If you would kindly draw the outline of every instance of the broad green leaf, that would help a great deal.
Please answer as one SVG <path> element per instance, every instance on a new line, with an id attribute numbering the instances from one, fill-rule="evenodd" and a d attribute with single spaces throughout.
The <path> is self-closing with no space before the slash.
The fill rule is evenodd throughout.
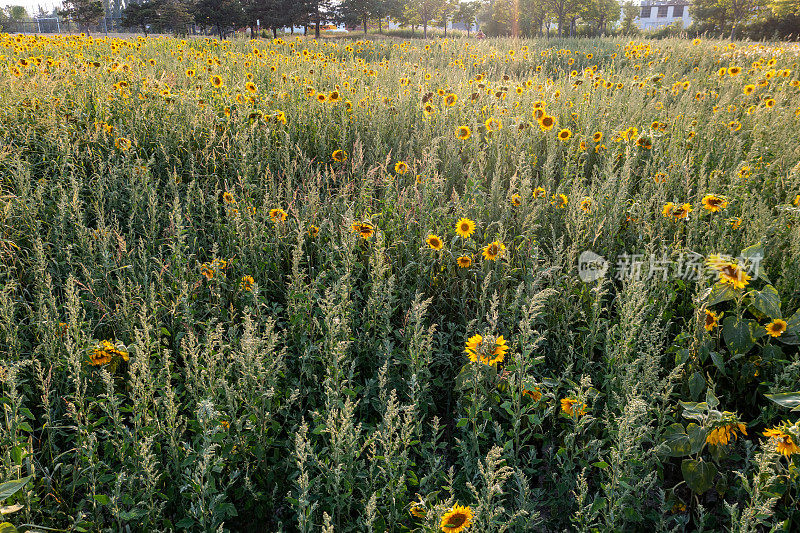
<path id="1" fill-rule="evenodd" d="M 752 291 L 751 294 L 753 298 L 753 305 L 757 310 L 771 318 L 781 318 L 781 302 L 780 297 L 776 289 L 771 285 L 767 285 L 760 291 Z"/>
<path id="2" fill-rule="evenodd" d="M 717 468 L 713 464 L 705 462 L 701 460 L 684 459 L 681 465 L 681 469 L 685 480 L 690 489 L 695 493 L 699 495 L 704 493 L 712 486 L 714 478 L 717 472 Z"/>
<path id="3" fill-rule="evenodd" d="M 17 533 L 18 531 L 15 526 L 14 527 L 11 523 L 5 522 L 4 523 L 0 523 L 0 533 Z"/>
<path id="4" fill-rule="evenodd" d="M 666 429 L 664 442 L 670 449 L 670 457 L 682 457 L 690 455 L 691 451 L 691 443 L 685 429 L 681 423 L 674 423 Z"/>
<path id="5" fill-rule="evenodd" d="M 705 443 L 707 432 L 704 428 L 692 422 L 688 424 L 686 429 L 690 445 L 690 454 L 694 454 L 701 450 Z"/>
<path id="6" fill-rule="evenodd" d="M 738 294 L 737 290 L 730 285 L 722 282 L 717 282 L 712 288 L 708 297 L 707 306 L 711 307 L 720 303 L 734 299 Z"/>
<path id="7" fill-rule="evenodd" d="M 787 393 L 765 394 L 766 397 L 780 406 L 789 408 L 795 411 L 800 410 L 800 392 L 785 392 Z"/>
<path id="8" fill-rule="evenodd" d="M 742 250 L 740 256 L 745 259 L 751 262 L 760 262 L 765 255 L 765 251 L 763 243 L 758 243 Z"/>
<path id="9" fill-rule="evenodd" d="M 692 399 L 699 399 L 702 392 L 706 386 L 706 383 L 702 373 L 698 371 L 696 371 L 689 380 L 689 391 Z"/>
<path id="10" fill-rule="evenodd" d="M 28 476 L 17 481 L 11 481 L 0 484 L 0 503 L 6 500 L 15 494 L 25 486 L 30 480 L 32 476 Z"/>
<path id="11" fill-rule="evenodd" d="M 732 353 L 745 355 L 755 344 L 756 330 L 760 326 L 756 321 L 748 319 L 742 319 L 732 316 L 724 318 L 722 331 L 726 346 Z"/>
<path id="12" fill-rule="evenodd" d="M 0 507 L 0 514 L 4 515 L 6 514 L 10 514 L 18 511 L 24 508 L 24 506 L 20 504 L 15 504 L 13 505 Z"/>
<path id="13" fill-rule="evenodd" d="M 785 344 L 795 345 L 800 344 L 800 310 L 797 310 L 787 321 L 787 330 L 777 339 Z"/>

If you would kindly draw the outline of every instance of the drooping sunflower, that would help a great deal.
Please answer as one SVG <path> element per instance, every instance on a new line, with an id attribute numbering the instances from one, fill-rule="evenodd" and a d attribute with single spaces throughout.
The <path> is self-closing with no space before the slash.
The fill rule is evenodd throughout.
<path id="1" fill-rule="evenodd" d="M 735 421 L 730 423 L 726 423 L 716 427 L 709 432 L 706 438 L 706 443 L 716 446 L 725 446 L 731 439 L 736 440 L 738 436 L 737 432 L 743 435 L 747 435 L 745 424 Z"/>
<path id="2" fill-rule="evenodd" d="M 126 138 L 122 137 L 115 139 L 115 147 L 124 152 L 131 148 L 132 144 L 130 140 Z"/>
<path id="3" fill-rule="evenodd" d="M 467 268 L 471 266 L 472 262 L 472 261 L 471 257 L 467 256 L 462 256 L 457 258 L 457 263 L 460 268 Z"/>
<path id="4" fill-rule="evenodd" d="M 542 187 L 538 187 L 534 189 L 533 193 L 533 197 L 536 198 L 545 198 L 546 196 L 546 190 Z"/>
<path id="5" fill-rule="evenodd" d="M 461 140 L 465 140 L 469 139 L 471 135 L 471 129 L 467 126 L 458 126 L 455 131 L 455 135 L 457 139 Z"/>
<path id="6" fill-rule="evenodd" d="M 423 518 L 426 516 L 426 512 L 424 508 L 420 506 L 416 505 L 413 505 L 410 509 L 410 514 L 415 517 L 419 518 Z"/>
<path id="7" fill-rule="evenodd" d="M 351 233 L 357 233 L 361 238 L 365 240 L 371 238 L 374 234 L 374 227 L 371 223 L 367 222 L 354 222 L 350 229 Z"/>
<path id="8" fill-rule="evenodd" d="M 313 225 L 309 225 L 308 229 L 308 233 L 310 237 L 315 238 L 317 237 L 321 229 L 317 226 L 312 224 Z"/>
<path id="9" fill-rule="evenodd" d="M 116 357 L 127 362 L 129 359 L 129 353 L 122 344 L 114 343 L 108 340 L 103 340 L 96 346 L 92 350 L 89 354 L 90 364 L 94 366 L 97 366 L 112 362 Z"/>
<path id="10" fill-rule="evenodd" d="M 780 336 L 786 331 L 787 327 L 787 322 L 781 319 L 775 319 L 765 326 L 766 331 L 771 337 L 775 338 Z"/>
<path id="11" fill-rule="evenodd" d="M 495 261 L 503 256 L 507 247 L 501 242 L 499 241 L 494 241 L 483 248 L 482 254 L 484 258 L 491 261 Z"/>
<path id="12" fill-rule="evenodd" d="M 562 193 L 557 195 L 553 195 L 553 200 L 552 198 L 551 204 L 555 205 L 556 207 L 561 209 L 565 208 L 568 204 L 568 197 Z"/>
<path id="13" fill-rule="evenodd" d="M 580 207 L 583 212 L 588 213 L 590 212 L 592 203 L 592 199 L 589 197 L 584 197 L 581 202 Z"/>
<path id="14" fill-rule="evenodd" d="M 332 154 L 332 159 L 336 162 L 342 162 L 346 160 L 347 158 L 347 153 L 340 149 L 336 149 Z"/>
<path id="15" fill-rule="evenodd" d="M 705 312 L 704 328 L 708 331 L 712 330 L 719 325 L 719 321 L 723 314 L 718 314 L 713 311 L 706 309 Z"/>
<path id="16" fill-rule="evenodd" d="M 706 210 L 710 212 L 718 212 L 727 207 L 728 205 L 728 200 L 725 198 L 717 195 L 711 194 L 706 194 L 703 198 L 701 203 Z"/>
<path id="17" fill-rule="evenodd" d="M 395 165 L 394 169 L 396 174 L 402 175 L 406 174 L 408 172 L 409 168 L 408 164 L 406 162 L 402 161 L 398 161 Z"/>
<path id="18" fill-rule="evenodd" d="M 469 506 L 466 507 L 455 504 L 451 509 L 444 514 L 440 524 L 441 531 L 448 533 L 459 533 L 467 528 L 472 524 L 473 514 Z"/>
<path id="19" fill-rule="evenodd" d="M 283 209 L 278 208 L 274 208 L 269 211 L 269 215 L 272 221 L 276 223 L 283 222 L 285 221 L 288 215 Z"/>
<path id="20" fill-rule="evenodd" d="M 800 452 L 800 448 L 793 440 L 791 435 L 787 433 L 783 427 L 774 427 L 763 432 L 764 436 L 768 437 L 775 446 L 777 452 L 787 457 Z"/>
<path id="21" fill-rule="evenodd" d="M 460 218 L 457 222 L 455 226 L 455 230 L 458 235 L 464 238 L 469 238 L 474 232 L 476 227 L 475 222 L 467 218 Z"/>
<path id="22" fill-rule="evenodd" d="M 569 141 L 568 140 L 572 137 L 572 133 L 569 129 L 565 128 L 561 130 L 560 130 L 558 134 L 558 139 L 563 142 Z"/>
<path id="23" fill-rule="evenodd" d="M 521 195 L 517 194 L 513 194 L 510 200 L 511 204 L 516 207 L 520 206 L 521 204 L 522 199 Z"/>
<path id="24" fill-rule="evenodd" d="M 671 202 L 669 202 L 663 206 L 662 211 L 662 215 L 665 217 L 669 217 L 673 214 L 672 213 L 676 206 Z"/>
<path id="25" fill-rule="evenodd" d="M 443 248 L 444 244 L 441 238 L 434 234 L 429 234 L 426 239 L 426 242 L 429 247 L 434 250 L 440 250 Z"/>

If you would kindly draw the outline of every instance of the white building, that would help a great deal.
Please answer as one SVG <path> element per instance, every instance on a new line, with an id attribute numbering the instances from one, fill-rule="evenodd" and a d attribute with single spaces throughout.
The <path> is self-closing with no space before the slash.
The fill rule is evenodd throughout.
<path id="1" fill-rule="evenodd" d="M 645 30 L 652 30 L 678 22 L 682 23 L 683 28 L 687 28 L 691 24 L 692 20 L 689 14 L 689 7 L 690 3 L 686 0 L 642 0 L 640 14 L 636 22 L 640 29 Z"/>

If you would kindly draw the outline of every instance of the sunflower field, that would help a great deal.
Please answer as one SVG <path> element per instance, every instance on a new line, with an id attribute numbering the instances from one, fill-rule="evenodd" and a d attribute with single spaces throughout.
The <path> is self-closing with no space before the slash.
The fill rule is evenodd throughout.
<path id="1" fill-rule="evenodd" d="M 286 38 L 273 41 L 0 35 L 0 456 L 0 531 L 17 531 L 373 531 L 798 531 L 800 523 L 800 44 L 696 40 L 377 40 Z"/>

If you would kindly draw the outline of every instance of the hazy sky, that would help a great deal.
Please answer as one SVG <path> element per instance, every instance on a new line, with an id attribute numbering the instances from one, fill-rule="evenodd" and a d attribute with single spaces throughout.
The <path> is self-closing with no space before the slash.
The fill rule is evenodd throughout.
<path id="1" fill-rule="evenodd" d="M 25 7 L 30 14 L 35 14 L 38 10 L 38 6 L 42 6 L 48 12 L 52 11 L 53 7 L 61 7 L 61 0 L 0 0 L 0 6 L 21 5 Z"/>

